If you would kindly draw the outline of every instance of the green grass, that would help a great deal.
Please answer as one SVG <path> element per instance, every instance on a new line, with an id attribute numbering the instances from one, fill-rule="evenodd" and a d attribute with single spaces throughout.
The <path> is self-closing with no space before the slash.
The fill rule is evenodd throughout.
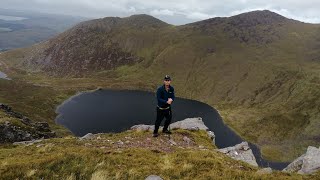
<path id="1" fill-rule="evenodd" d="M 151 138 L 151 132 L 136 132 L 128 131 L 117 134 L 100 134 L 98 139 L 80 141 L 73 137 L 68 137 L 48 140 L 29 146 L 16 146 L 8 145 L 0 147 L 0 171 L 2 179 L 39 179 L 39 178 L 52 179 L 143 179 L 152 174 L 158 175 L 165 179 L 280 179 L 306 179 L 319 178 L 319 174 L 311 176 L 304 176 L 293 174 L 289 174 L 275 171 L 270 175 L 259 175 L 255 173 L 258 169 L 240 161 L 236 161 L 214 150 L 209 139 L 204 131 L 197 132 L 193 132 L 182 130 L 177 130 L 172 136 L 178 144 L 183 143 L 182 136 L 188 136 L 196 143 L 191 147 L 183 149 L 173 146 L 167 145 L 168 137 L 161 135 L 158 139 L 147 140 Z M 149 142 L 153 145 L 149 147 L 124 147 L 128 144 L 134 144 L 140 142 Z M 129 140 L 124 146 L 119 146 L 110 142 L 124 141 Z M 201 150 L 197 149 L 198 145 L 203 145 L 208 150 Z M 167 147 L 172 150 L 168 152 L 160 150 Z"/>

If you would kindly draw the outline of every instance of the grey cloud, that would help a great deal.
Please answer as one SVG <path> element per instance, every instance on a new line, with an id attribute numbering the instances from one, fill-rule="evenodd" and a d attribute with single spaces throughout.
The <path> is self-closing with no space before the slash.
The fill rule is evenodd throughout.
<path id="1" fill-rule="evenodd" d="M 267 9 L 275 12 L 287 17 L 306 22 L 315 23 L 320 23 L 320 1 L 316 0 L 281 0 L 283 1 L 275 0 L 266 1 L 258 0 L 195 0 L 164 0 L 160 1 L 154 0 L 100 0 L 31 0 L 27 1 L 19 0 L 1 0 L 1 7 L 4 8 L 31 10 L 52 13 L 74 15 L 96 18 L 108 16 L 120 16 L 120 17 L 143 13 L 152 15 L 169 23 L 178 24 L 183 24 L 218 16 L 224 17 L 254 10 L 258 10 Z"/>

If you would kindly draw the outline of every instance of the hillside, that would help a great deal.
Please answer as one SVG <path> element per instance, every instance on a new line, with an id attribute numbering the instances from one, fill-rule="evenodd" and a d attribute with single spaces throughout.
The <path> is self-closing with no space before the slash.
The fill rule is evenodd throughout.
<path id="1" fill-rule="evenodd" d="M 56 38 L 36 46 L 31 50 L 30 55 L 21 65 L 30 68 L 40 69 L 54 75 L 74 75 L 81 76 L 88 72 L 99 71 L 107 69 L 114 69 L 122 65 L 132 65 L 141 61 L 145 58 L 136 52 L 144 48 L 150 47 L 156 40 L 153 39 L 154 35 L 158 33 L 162 28 L 169 26 L 169 25 L 150 16 L 144 15 L 135 15 L 128 18 L 106 18 L 84 22 L 79 24 L 73 28 L 63 33 Z M 125 37 L 122 36 L 132 37 L 129 39 L 117 40 Z M 142 39 L 149 35 L 150 39 Z"/>
<path id="2" fill-rule="evenodd" d="M 41 92 L 45 85 L 57 97 L 62 97 L 50 105 L 40 102 L 28 105 L 42 108 L 53 113 L 54 109 L 70 92 L 101 87 L 117 89 L 136 89 L 154 91 L 157 85 L 161 83 L 164 74 L 170 74 L 178 96 L 197 100 L 209 104 L 218 110 L 226 123 L 240 135 L 247 140 L 257 144 L 266 158 L 279 161 L 287 161 L 292 160 L 302 154 L 309 145 L 319 146 L 320 140 L 320 111 L 320 78 L 319 63 L 320 25 L 304 23 L 289 19 L 269 11 L 257 11 L 226 18 L 215 18 L 181 26 L 172 26 L 146 15 L 139 15 L 126 18 L 106 18 L 84 22 L 48 41 L 23 49 L 5 52 L 0 55 L 0 61 L 4 62 L 11 68 L 11 72 L 3 70 L 16 81 L 32 83 L 39 86 L 35 92 Z M 0 96 L 8 105 L 21 96 L 15 93 L 15 97 Z M 22 112 L 31 113 L 31 109 L 25 110 L 22 105 L 16 104 Z M 36 94 L 45 102 L 53 101 Z M 51 115 L 45 119 L 52 122 L 52 113 Z M 25 102 L 31 102 L 26 97 Z"/>

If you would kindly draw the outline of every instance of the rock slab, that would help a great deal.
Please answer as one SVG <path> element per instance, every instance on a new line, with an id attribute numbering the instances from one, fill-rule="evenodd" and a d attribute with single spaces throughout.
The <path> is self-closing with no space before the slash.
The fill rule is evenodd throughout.
<path id="1" fill-rule="evenodd" d="M 149 176 L 144 180 L 164 180 L 160 177 L 155 175 L 151 175 Z"/>
<path id="2" fill-rule="evenodd" d="M 209 129 L 204 123 L 200 117 L 196 117 L 198 118 L 187 118 L 181 121 L 173 122 L 175 123 L 170 124 L 170 129 L 182 129 L 194 131 L 200 130 L 204 130 L 208 131 Z M 154 125 L 149 125 L 139 124 L 141 125 L 136 125 L 131 127 L 131 130 L 146 131 L 153 131 L 154 129 Z"/>
<path id="3" fill-rule="evenodd" d="M 314 146 L 309 146 L 306 153 L 302 155 L 291 163 L 284 169 L 282 170 L 285 172 L 296 172 L 300 174 L 311 174 L 317 172 L 319 169 L 320 171 L 320 148 L 312 147 Z"/>
<path id="4" fill-rule="evenodd" d="M 218 150 L 218 151 L 223 153 L 234 159 L 239 160 L 240 160 L 249 164 L 257 167 L 258 165 L 256 161 L 255 157 L 247 142 L 242 142 L 242 143 L 235 145 L 235 146 L 223 148 Z"/>

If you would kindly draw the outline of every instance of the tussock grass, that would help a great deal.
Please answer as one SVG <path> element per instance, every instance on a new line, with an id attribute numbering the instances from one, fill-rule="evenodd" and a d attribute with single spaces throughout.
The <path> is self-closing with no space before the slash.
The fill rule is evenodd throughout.
<path id="1" fill-rule="evenodd" d="M 142 147 L 129 148 L 110 145 L 110 141 L 116 142 L 121 138 L 124 142 L 125 137 L 131 137 L 130 141 L 133 142 L 151 138 L 151 132 L 142 132 L 128 131 L 116 134 L 103 134 L 97 135 L 95 139 L 79 141 L 77 138 L 71 137 L 51 139 L 29 146 L 2 146 L 0 149 L 0 171 L 2 179 L 37 179 L 41 178 L 48 179 L 143 179 L 152 174 L 158 175 L 165 179 L 309 179 L 318 177 L 319 176 L 304 176 L 293 174 L 289 174 L 276 171 L 270 175 L 260 175 L 256 174 L 257 168 L 242 162 L 234 160 L 214 150 L 215 147 L 211 145 L 210 139 L 204 136 L 205 132 L 191 132 L 183 130 L 178 131 L 174 130 L 172 136 L 189 135 L 194 140 L 197 145 L 201 144 L 209 148 L 206 150 L 194 149 L 190 148 L 182 149 L 178 147 L 171 147 L 175 150 L 170 152 L 158 151 Z M 167 139 L 169 138 L 162 135 L 158 138 Z"/>

